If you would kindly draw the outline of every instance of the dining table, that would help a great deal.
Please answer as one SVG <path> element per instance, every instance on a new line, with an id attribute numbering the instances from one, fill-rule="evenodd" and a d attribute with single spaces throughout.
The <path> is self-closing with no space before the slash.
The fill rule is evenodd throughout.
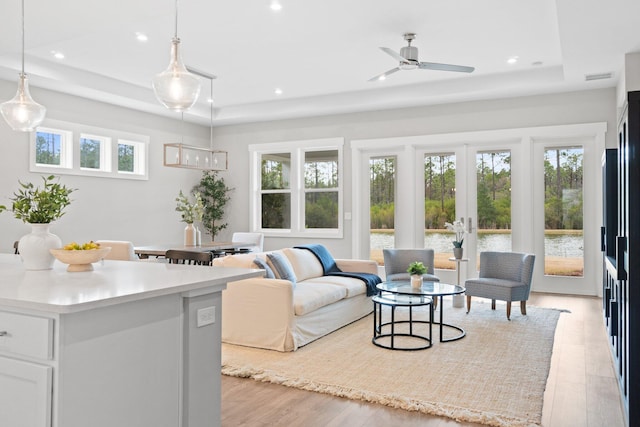
<path id="1" fill-rule="evenodd" d="M 165 256 L 168 250 L 175 250 L 199 252 L 223 251 L 228 252 L 239 251 L 243 249 L 248 249 L 256 244 L 249 242 L 214 242 L 202 243 L 201 245 L 189 246 L 182 244 L 160 244 L 141 246 L 135 246 L 134 251 L 140 259 L 147 259 L 152 256 L 157 258 Z"/>

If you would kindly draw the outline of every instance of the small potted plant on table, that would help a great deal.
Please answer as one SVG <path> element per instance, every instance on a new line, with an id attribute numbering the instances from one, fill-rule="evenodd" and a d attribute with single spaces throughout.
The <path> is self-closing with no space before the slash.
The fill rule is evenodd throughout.
<path id="1" fill-rule="evenodd" d="M 427 271 L 427 269 L 422 262 L 416 261 L 410 264 L 407 271 L 411 276 L 411 286 L 414 288 L 421 288 L 423 280 L 423 276 Z"/>

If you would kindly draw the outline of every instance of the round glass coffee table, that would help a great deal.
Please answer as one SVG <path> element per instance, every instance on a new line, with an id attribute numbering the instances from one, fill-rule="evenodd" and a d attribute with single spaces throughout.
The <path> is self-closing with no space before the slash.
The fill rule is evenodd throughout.
<path id="1" fill-rule="evenodd" d="M 432 347 L 432 337 L 433 311 L 431 308 L 432 298 L 425 296 L 410 296 L 398 294 L 392 294 L 388 293 L 384 297 L 380 295 L 374 295 L 372 299 L 374 306 L 374 323 L 372 343 L 380 347 L 393 350 L 403 350 L 408 351 L 426 349 Z M 429 320 L 425 321 L 413 319 L 413 307 L 418 307 L 421 306 L 429 306 Z M 397 307 L 404 307 L 409 309 L 409 315 L 408 320 L 397 320 L 395 316 L 395 311 Z M 382 306 L 386 306 L 390 308 L 390 321 L 383 322 Z M 415 327 L 421 324 L 428 325 L 428 335 L 419 334 Z M 408 325 L 408 331 L 406 328 L 401 331 L 395 328 L 402 324 Z M 396 338 L 403 337 L 401 345 L 396 344 Z M 383 329 L 389 329 L 388 333 L 384 333 Z"/>
<path id="2" fill-rule="evenodd" d="M 466 332 L 460 327 L 443 322 L 443 297 L 449 295 L 457 295 L 465 292 L 465 288 L 461 286 L 437 282 L 424 281 L 419 289 L 412 287 L 410 281 L 386 281 L 377 285 L 377 288 L 383 297 L 385 292 L 387 293 L 412 296 L 428 296 L 437 299 L 439 296 L 439 321 L 433 323 L 439 325 L 440 338 L 440 342 L 447 342 L 459 340 L 465 336 Z M 459 334 L 452 337 L 444 338 L 443 333 L 443 328 L 449 328 L 459 331 Z"/>

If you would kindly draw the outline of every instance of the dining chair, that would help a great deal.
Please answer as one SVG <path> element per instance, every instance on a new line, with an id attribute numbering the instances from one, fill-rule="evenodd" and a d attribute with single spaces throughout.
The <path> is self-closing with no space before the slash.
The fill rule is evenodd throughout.
<path id="1" fill-rule="evenodd" d="M 232 236 L 232 242 L 252 243 L 247 246 L 252 252 L 263 252 L 264 237 L 264 233 L 240 232 L 234 232 Z"/>
<path id="2" fill-rule="evenodd" d="M 427 269 L 427 273 L 423 274 L 423 280 L 428 281 L 439 281 L 439 279 L 434 273 L 434 258 L 435 254 L 433 249 L 383 249 L 385 273 L 387 281 L 410 280 L 410 275 L 407 271 L 410 264 L 415 261 L 422 262 Z"/>
<path id="3" fill-rule="evenodd" d="M 111 251 L 103 259 L 111 260 L 115 260 L 138 261 L 139 259 L 135 252 L 133 243 L 129 241 L 103 240 L 97 240 L 96 242 L 102 247 L 110 247 Z"/>
<path id="4" fill-rule="evenodd" d="M 488 251 L 480 253 L 480 267 L 479 278 L 465 280 L 465 293 L 467 297 L 467 314 L 470 310 L 472 296 L 492 299 L 491 309 L 495 310 L 495 300 L 506 301 L 506 311 L 507 319 L 510 320 L 511 308 L 512 301 L 520 301 L 521 314 L 526 316 L 526 302 L 529 297 L 531 285 L 535 255 L 531 254 L 514 252 L 494 252 Z"/>
<path id="5" fill-rule="evenodd" d="M 167 250 L 165 257 L 168 261 L 168 263 L 178 264 L 197 265 L 212 265 L 213 254 L 208 251 L 198 252 L 194 251 L 174 250 Z"/>

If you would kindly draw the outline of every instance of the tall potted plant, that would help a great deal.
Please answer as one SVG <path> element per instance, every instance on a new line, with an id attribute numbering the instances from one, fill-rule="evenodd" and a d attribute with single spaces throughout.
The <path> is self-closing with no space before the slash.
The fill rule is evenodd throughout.
<path id="1" fill-rule="evenodd" d="M 52 269 L 55 259 L 48 250 L 62 247 L 62 243 L 59 237 L 49 232 L 50 224 L 64 215 L 64 210 L 71 202 L 70 195 L 74 190 L 62 185 L 54 175 L 42 177 L 43 182 L 42 188 L 31 183 L 23 183 L 19 181 L 20 188 L 14 193 L 14 197 L 10 198 L 12 202 L 11 210 L 16 218 L 31 225 L 32 231 L 20 239 L 18 245 L 18 250 L 22 258 L 25 269 L 30 270 L 39 270 Z M 0 212 L 6 210 L 7 206 L 1 205 Z"/>
<path id="2" fill-rule="evenodd" d="M 211 236 L 212 241 L 214 241 L 216 234 L 227 227 L 227 223 L 220 222 L 224 217 L 224 212 L 226 204 L 230 199 L 229 192 L 233 190 L 225 185 L 224 179 L 218 176 L 216 171 L 204 171 L 201 180 L 197 185 L 193 187 L 192 192 L 197 192 L 201 195 L 204 206 L 204 210 L 202 222 L 204 228 Z"/>

